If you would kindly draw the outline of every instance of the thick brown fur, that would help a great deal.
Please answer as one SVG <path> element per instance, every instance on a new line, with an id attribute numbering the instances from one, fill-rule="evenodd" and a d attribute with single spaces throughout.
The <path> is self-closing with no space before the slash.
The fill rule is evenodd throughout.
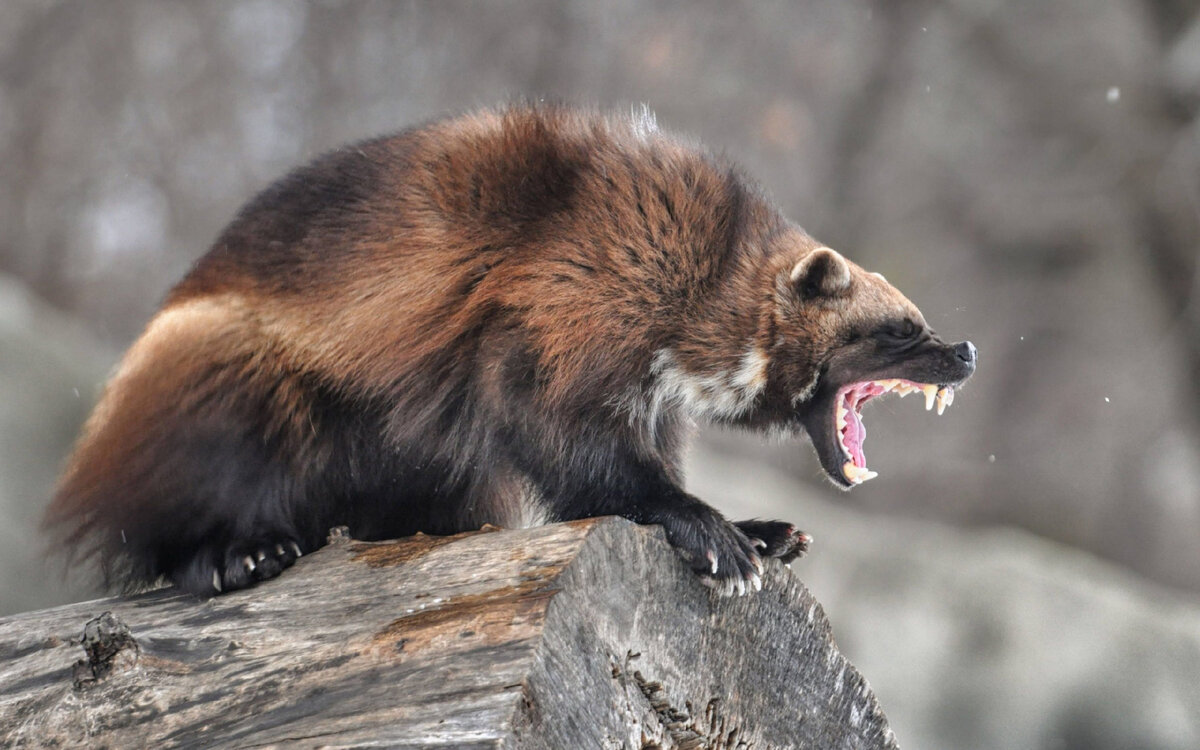
<path id="1" fill-rule="evenodd" d="M 867 378 L 906 366 L 929 382 L 957 382 L 971 373 L 926 327 L 917 310 L 889 285 L 820 245 L 787 220 L 734 168 L 691 144 L 660 132 L 646 115 L 608 116 L 564 107 L 519 107 L 450 119 L 335 151 L 280 180 L 248 204 L 167 300 L 119 366 L 79 441 L 47 518 L 63 543 L 83 557 L 97 555 L 110 576 L 137 586 L 165 577 L 194 592 L 228 590 L 276 574 L 340 523 L 366 539 L 617 514 L 642 522 L 663 524 L 671 541 L 699 569 L 717 580 L 755 583 L 762 553 L 792 556 L 804 537 L 781 522 L 748 522 L 740 529 L 682 489 L 679 455 L 692 417 L 760 428 L 801 429 L 827 390 L 846 380 L 830 364 Z M 922 346 L 905 352 L 862 343 L 906 319 L 920 325 Z"/>

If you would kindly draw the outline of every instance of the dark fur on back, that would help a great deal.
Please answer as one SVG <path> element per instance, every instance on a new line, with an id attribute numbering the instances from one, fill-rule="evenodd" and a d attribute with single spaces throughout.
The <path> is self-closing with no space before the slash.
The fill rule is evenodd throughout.
<path id="1" fill-rule="evenodd" d="M 335 151 L 281 179 L 249 203 L 177 288 L 117 369 L 71 460 L 47 519 L 70 548 L 99 557 L 109 574 L 138 586 L 164 577 L 196 592 L 236 588 L 277 573 L 301 552 L 319 547 L 329 526 L 347 524 L 363 540 L 460 531 L 491 522 L 509 526 L 613 513 L 666 527 L 668 536 L 694 564 L 719 578 L 754 580 L 763 548 L 794 556 L 803 537 L 788 524 L 754 526 L 755 541 L 682 489 L 679 465 L 684 429 L 694 415 L 732 423 L 797 427 L 796 396 L 817 381 L 821 356 L 846 336 L 846 324 L 784 318 L 779 281 L 818 244 L 785 219 L 730 166 L 658 130 L 644 117 L 615 117 L 557 107 L 520 107 L 452 119 Z"/>

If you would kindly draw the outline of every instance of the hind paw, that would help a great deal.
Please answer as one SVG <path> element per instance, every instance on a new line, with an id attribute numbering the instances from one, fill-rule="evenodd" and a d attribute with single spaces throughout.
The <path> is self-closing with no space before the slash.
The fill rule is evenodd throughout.
<path id="1" fill-rule="evenodd" d="M 227 546 L 220 564 L 212 572 L 211 587 L 216 594 L 244 588 L 260 581 L 276 577 L 293 564 L 303 553 L 298 543 L 289 537 L 233 543 Z"/>
<path id="2" fill-rule="evenodd" d="M 239 541 L 214 540 L 188 554 L 178 566 L 164 571 L 163 575 L 181 589 L 198 596 L 210 596 L 245 588 L 257 582 L 278 576 L 283 570 L 291 566 L 303 553 L 300 543 L 288 535 L 280 534 Z"/>
<path id="3" fill-rule="evenodd" d="M 735 524 L 755 545 L 763 557 L 775 558 L 787 564 L 806 553 L 813 541 L 812 536 L 798 529 L 792 524 L 780 521 L 747 520 Z"/>

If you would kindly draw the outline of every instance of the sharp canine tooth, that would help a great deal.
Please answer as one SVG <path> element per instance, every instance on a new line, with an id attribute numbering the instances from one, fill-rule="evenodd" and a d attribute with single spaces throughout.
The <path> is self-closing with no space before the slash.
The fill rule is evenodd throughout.
<path id="1" fill-rule="evenodd" d="M 879 474 L 864 467 L 859 467 L 851 461 L 846 461 L 842 467 L 843 475 L 851 482 L 856 485 L 874 478 Z"/>
<path id="2" fill-rule="evenodd" d="M 947 397 L 947 390 L 944 388 L 937 390 L 936 402 L 937 400 L 937 413 L 939 416 L 943 414 L 947 405 L 946 399 Z"/>
<path id="3" fill-rule="evenodd" d="M 857 466 L 851 461 L 846 461 L 843 466 L 843 473 L 846 478 L 853 483 L 857 483 Z"/>
<path id="4" fill-rule="evenodd" d="M 933 408 L 938 389 L 936 385 L 930 384 L 926 384 L 921 389 L 924 393 L 926 401 L 925 407 L 927 412 Z"/>
<path id="5" fill-rule="evenodd" d="M 945 402 L 947 407 L 952 405 L 954 399 L 955 391 L 952 385 L 947 389 L 948 391 Z"/>

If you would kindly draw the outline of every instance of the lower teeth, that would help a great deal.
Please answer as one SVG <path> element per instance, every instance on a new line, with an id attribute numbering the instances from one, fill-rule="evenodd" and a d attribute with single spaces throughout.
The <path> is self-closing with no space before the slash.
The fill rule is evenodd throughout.
<path id="1" fill-rule="evenodd" d="M 864 467 L 859 467 L 852 461 L 848 461 L 843 464 L 842 470 L 845 477 L 854 484 L 859 484 L 874 478 L 878 476 L 877 472 L 872 471 Z"/>

